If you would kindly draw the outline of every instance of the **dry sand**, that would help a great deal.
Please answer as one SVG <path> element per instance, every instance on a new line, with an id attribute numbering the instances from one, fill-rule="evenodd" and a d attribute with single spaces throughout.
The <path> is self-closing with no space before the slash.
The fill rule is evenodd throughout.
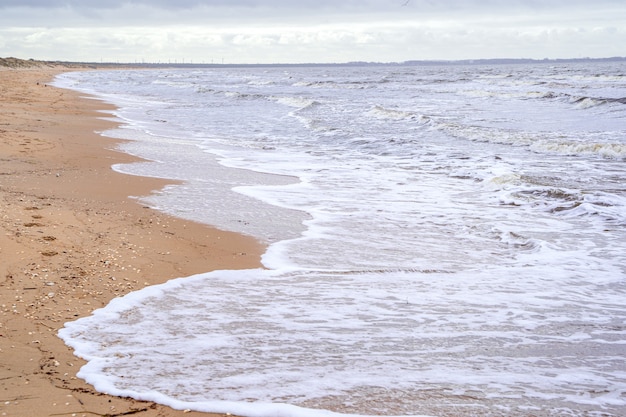
<path id="1" fill-rule="evenodd" d="M 113 150 L 116 143 L 93 132 L 114 126 L 112 122 L 98 119 L 107 105 L 95 100 L 83 98 L 77 93 L 45 85 L 61 68 L 11 69 L 2 68 L 0 76 L 0 416 L 15 416 L 177 416 L 208 415 L 201 413 L 178 411 L 157 404 L 100 394 L 75 375 L 83 363 L 56 335 L 64 323 L 88 315 L 114 298 L 143 287 L 179 277 L 212 270 L 258 267 L 263 247 L 253 239 L 170 217 L 145 207 L 127 197 L 145 195 L 164 186 L 165 181 L 119 174 L 110 168 L 113 163 L 132 161 L 132 157 Z"/>

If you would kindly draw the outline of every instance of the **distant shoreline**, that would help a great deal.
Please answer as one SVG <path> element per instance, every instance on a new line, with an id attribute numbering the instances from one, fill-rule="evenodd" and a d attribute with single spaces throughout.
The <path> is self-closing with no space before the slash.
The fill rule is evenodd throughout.
<path id="1" fill-rule="evenodd" d="M 154 68 L 224 68 L 287 67 L 355 67 L 378 66 L 431 66 L 462 65 L 504 65 L 527 64 L 549 64 L 582 63 L 626 62 L 626 57 L 588 58 L 540 59 L 513 58 L 509 59 L 475 59 L 453 60 L 412 60 L 400 62 L 372 62 L 360 61 L 340 63 L 277 63 L 273 64 L 251 63 L 244 64 L 214 63 L 145 62 L 83 62 L 38 60 L 30 59 L 26 60 L 10 57 L 8 58 L 0 58 L 0 67 L 19 68 L 40 67 L 59 68 L 88 68 L 92 69 L 129 68 L 145 69 Z"/>

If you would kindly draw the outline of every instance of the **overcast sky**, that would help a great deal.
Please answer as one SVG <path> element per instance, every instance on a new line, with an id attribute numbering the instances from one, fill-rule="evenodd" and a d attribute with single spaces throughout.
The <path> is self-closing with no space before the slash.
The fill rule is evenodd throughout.
<path id="1" fill-rule="evenodd" d="M 626 56 L 626 0 L 203 0 L 0 0 L 0 56 L 54 60 L 132 62 L 299 63 L 306 62 L 388 61 L 497 58 L 568 58 Z"/>

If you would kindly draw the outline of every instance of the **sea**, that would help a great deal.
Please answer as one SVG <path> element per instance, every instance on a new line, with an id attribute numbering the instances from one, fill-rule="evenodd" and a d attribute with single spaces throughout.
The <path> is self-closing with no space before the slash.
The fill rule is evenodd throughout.
<path id="1" fill-rule="evenodd" d="M 58 335 L 87 362 L 78 375 L 101 392 L 161 403 L 177 409 L 228 413 L 249 417 L 370 416 L 626 416 L 626 65 L 625 61 L 472 65 L 217 66 L 209 68 L 81 71 L 59 75 L 54 84 L 115 104 L 119 127 L 101 134 L 126 140 L 118 148 L 145 161 L 113 166 L 122 173 L 179 180 L 149 196 L 137 197 L 144 205 L 183 218 L 252 236 L 268 246 L 259 269 L 213 271 L 146 288 L 115 299 L 91 315 L 66 324 Z"/>

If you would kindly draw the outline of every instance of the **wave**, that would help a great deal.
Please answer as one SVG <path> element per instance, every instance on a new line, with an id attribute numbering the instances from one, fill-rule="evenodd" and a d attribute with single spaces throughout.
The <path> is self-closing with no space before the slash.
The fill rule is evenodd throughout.
<path id="1" fill-rule="evenodd" d="M 606 97 L 580 96 L 552 91 L 496 91 L 479 89 L 477 90 L 468 90 L 463 92 L 464 95 L 476 98 L 491 98 L 508 99 L 535 100 L 557 100 L 572 104 L 579 109 L 587 109 L 610 104 L 626 104 L 626 97 L 616 97 L 618 98 Z"/>
<path id="2" fill-rule="evenodd" d="M 527 98 L 552 99 L 561 100 L 574 105 L 580 109 L 587 109 L 610 104 L 626 104 L 626 97 L 604 97 L 582 96 L 565 93 L 559 93 L 552 91 L 547 91 L 545 92 L 532 92 L 527 94 Z"/>
<path id="3" fill-rule="evenodd" d="M 472 125 L 464 125 L 460 123 L 439 120 L 426 116 L 420 116 L 420 121 L 428 125 L 431 129 L 441 131 L 452 137 L 477 142 L 527 147 L 534 152 L 556 154 L 572 156 L 593 156 L 617 160 L 626 159 L 626 143 L 615 142 L 608 139 L 599 138 L 594 134 L 588 134 L 579 138 L 565 137 L 557 132 L 552 133 L 524 131 L 509 129 L 502 129 Z"/>
<path id="4" fill-rule="evenodd" d="M 570 101 L 578 107 L 582 109 L 590 108 L 604 105 L 612 103 L 626 104 L 626 97 L 620 98 L 611 98 L 589 97 L 584 96 L 580 97 L 572 96 Z"/>
<path id="5" fill-rule="evenodd" d="M 234 91 L 222 91 L 221 93 L 225 96 L 229 98 L 232 98 L 242 100 L 263 100 L 267 99 L 267 96 L 260 94 L 243 93 Z"/>
<path id="6" fill-rule="evenodd" d="M 297 87 L 323 88 L 342 89 L 367 89 L 374 88 L 373 82 L 367 81 L 347 81 L 343 82 L 335 81 L 328 81 L 301 81 L 293 83 L 292 86 Z M 387 82 L 383 80 L 381 83 Z"/>
<path id="7" fill-rule="evenodd" d="M 268 98 L 281 104 L 300 109 L 308 108 L 317 105 L 322 104 L 317 101 L 312 99 L 307 98 L 298 96 L 289 96 L 281 97 L 273 96 Z"/>
<path id="8" fill-rule="evenodd" d="M 553 142 L 545 141 L 541 141 L 532 144 L 531 149 L 534 151 L 548 152 L 566 155 L 595 155 L 610 159 L 626 159 L 626 144 L 605 142 L 607 143 L 597 142 L 584 143 L 569 141 L 557 141 Z"/>
<path id="9" fill-rule="evenodd" d="M 275 82 L 270 80 L 251 80 L 247 82 L 248 85 L 255 86 L 266 86 L 275 85 Z"/>
<path id="10" fill-rule="evenodd" d="M 534 187 L 527 183 L 501 196 L 501 204 L 519 206 L 528 205 L 542 209 L 546 212 L 563 217 L 573 218 L 592 217 L 597 217 L 611 224 L 626 225 L 626 198 L 606 192 L 588 192 L 556 187 Z M 533 181 L 527 177 L 519 176 L 517 181 Z"/>
<path id="11" fill-rule="evenodd" d="M 431 128 L 437 130 L 441 131 L 455 138 L 463 139 L 478 142 L 483 142 L 522 146 L 530 146 L 536 140 L 536 136 L 528 132 L 512 130 L 513 129 L 500 129 L 488 127 L 465 125 L 458 123 L 446 121 L 439 121 L 434 118 L 429 118 Z"/>
<path id="12" fill-rule="evenodd" d="M 177 78 L 169 77 L 164 78 L 160 78 L 155 80 L 151 82 L 152 85 L 161 86 L 165 86 L 175 88 L 186 89 L 195 86 L 194 82 L 186 80 L 178 80 Z"/>
<path id="13" fill-rule="evenodd" d="M 390 109 L 377 105 L 368 111 L 368 114 L 372 115 L 377 118 L 397 120 L 408 119 L 412 119 L 418 116 L 413 112 L 407 111 L 394 109 Z"/>
<path id="14" fill-rule="evenodd" d="M 509 248 L 513 249 L 517 252 L 534 253 L 540 251 L 542 247 L 542 243 L 540 240 L 527 237 L 517 232 L 509 231 L 510 232 L 503 233 L 500 237 L 501 241 L 507 244 Z"/>
<path id="15" fill-rule="evenodd" d="M 263 100 L 269 98 L 263 94 L 251 93 L 244 93 L 237 91 L 231 91 L 211 88 L 203 86 L 197 86 L 195 92 L 198 94 L 208 94 L 226 97 L 226 98 L 240 100 Z"/>
<path id="16" fill-rule="evenodd" d="M 557 207 L 552 209 L 553 212 L 570 217 L 593 216 L 597 216 L 612 224 L 622 226 L 626 225 L 626 198 L 616 195 L 604 192 L 594 192 L 596 193 L 583 194 L 582 198 L 569 206 L 563 207 Z"/>

